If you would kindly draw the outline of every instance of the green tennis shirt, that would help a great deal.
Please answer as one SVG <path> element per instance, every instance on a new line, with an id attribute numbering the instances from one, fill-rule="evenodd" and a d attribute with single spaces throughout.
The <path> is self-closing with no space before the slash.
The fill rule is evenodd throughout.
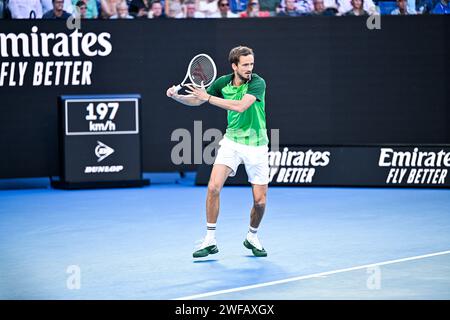
<path id="1" fill-rule="evenodd" d="M 234 74 L 229 74 L 221 77 L 214 81 L 212 85 L 207 90 L 208 94 L 230 100 L 241 100 L 245 94 L 250 94 L 256 97 L 256 100 L 248 109 L 241 113 L 228 110 L 227 119 L 228 124 L 225 135 L 227 138 L 235 142 L 251 146 L 260 146 L 267 145 L 269 141 L 267 135 L 265 109 L 265 93 L 266 85 L 264 79 L 253 73 L 250 81 L 239 86 L 233 86 L 232 82 Z"/>

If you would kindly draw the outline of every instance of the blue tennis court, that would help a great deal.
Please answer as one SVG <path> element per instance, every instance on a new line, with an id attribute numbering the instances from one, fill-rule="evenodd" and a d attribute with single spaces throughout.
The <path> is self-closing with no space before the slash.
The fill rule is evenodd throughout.
<path id="1" fill-rule="evenodd" d="M 428 189 L 273 187 L 269 189 L 266 213 L 260 228 L 259 236 L 268 253 L 267 258 L 256 258 L 242 244 L 248 228 L 251 199 L 251 187 L 225 187 L 221 195 L 221 208 L 217 228 L 218 254 L 195 260 L 191 257 L 197 241 L 205 234 L 205 207 L 206 187 L 194 186 L 194 174 L 189 173 L 184 179 L 175 174 L 148 174 L 153 184 L 143 188 L 107 189 L 68 191 L 50 189 L 47 179 L 3 180 L 0 186 L 0 299 L 303 299 L 450 299 L 450 189 Z M 74 273 L 77 277 L 76 287 L 71 286 Z"/>

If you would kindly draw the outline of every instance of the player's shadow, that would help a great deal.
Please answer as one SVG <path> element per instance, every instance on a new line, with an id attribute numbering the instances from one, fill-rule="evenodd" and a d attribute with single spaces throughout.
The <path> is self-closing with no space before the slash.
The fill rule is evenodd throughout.
<path id="1" fill-rule="evenodd" d="M 194 260 L 193 262 L 194 264 L 209 263 L 214 263 L 220 261 L 217 259 L 208 259 L 204 260 Z"/>

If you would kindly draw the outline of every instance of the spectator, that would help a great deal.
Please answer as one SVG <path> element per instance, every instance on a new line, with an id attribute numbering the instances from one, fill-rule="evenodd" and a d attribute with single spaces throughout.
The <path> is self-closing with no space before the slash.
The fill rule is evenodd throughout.
<path id="1" fill-rule="evenodd" d="M 299 11 L 296 6 L 296 0 L 285 0 L 285 4 L 286 4 L 285 8 L 278 12 L 277 16 L 284 17 L 296 17 L 302 15 L 302 12 Z"/>
<path id="2" fill-rule="evenodd" d="M 151 1 L 149 0 L 133 0 L 130 2 L 129 9 L 129 13 L 137 17 L 142 17 L 146 18 L 147 17 L 151 7 Z"/>
<path id="3" fill-rule="evenodd" d="M 78 13 L 80 18 L 82 19 L 86 19 L 87 17 L 87 6 L 85 2 L 81 0 L 79 0 L 76 4 L 77 13 Z"/>
<path id="4" fill-rule="evenodd" d="M 341 14 L 344 14 L 348 12 L 353 10 L 353 6 L 351 2 L 351 0 L 335 0 L 338 4 L 338 9 Z M 369 15 L 378 14 L 378 12 L 374 3 L 373 0 L 364 0 L 363 8 Z"/>
<path id="5" fill-rule="evenodd" d="M 218 0 L 199 0 L 198 3 L 198 11 L 204 14 L 204 16 L 208 18 L 218 14 L 219 13 Z"/>
<path id="6" fill-rule="evenodd" d="M 260 10 L 264 11 L 268 11 L 272 14 L 270 15 L 276 15 L 277 11 L 277 9 L 280 5 L 280 0 L 259 0 L 260 6 Z"/>
<path id="7" fill-rule="evenodd" d="M 360 16 L 369 15 L 367 11 L 365 11 L 363 7 L 364 3 L 364 0 L 351 0 L 352 9 L 345 13 L 344 15 L 347 16 Z M 404 0 L 399 0 L 402 1 L 406 1 Z"/>
<path id="8" fill-rule="evenodd" d="M 53 10 L 53 1 L 51 0 L 40 0 L 42 7 L 42 12 L 45 13 L 51 10 Z M 64 0 L 64 3 L 63 10 L 71 14 L 75 13 L 74 12 L 74 7 L 72 3 L 72 0 Z"/>
<path id="9" fill-rule="evenodd" d="M 108 19 L 113 16 L 117 14 L 117 6 L 122 0 L 101 0 L 101 17 L 104 19 Z"/>
<path id="10" fill-rule="evenodd" d="M 185 18 L 204 18 L 205 16 L 204 14 L 198 11 L 197 11 L 195 2 L 190 0 L 185 3 Z"/>
<path id="11" fill-rule="evenodd" d="M 434 14 L 450 14 L 450 11 L 449 0 L 441 0 L 434 8 L 431 13 Z"/>
<path id="12" fill-rule="evenodd" d="M 325 9 L 323 13 L 324 16 L 340 16 L 341 14 L 339 11 L 340 4 L 337 2 L 342 0 L 324 0 L 324 3 Z"/>
<path id="13" fill-rule="evenodd" d="M 325 7 L 324 0 L 313 0 L 313 9 L 311 12 L 312 15 L 323 15 L 324 11 L 325 11 Z"/>
<path id="14" fill-rule="evenodd" d="M 10 11 L 12 19 L 27 19 L 34 18 L 38 19 L 42 18 L 42 8 L 40 0 L 9 0 L 8 7 Z"/>
<path id="15" fill-rule="evenodd" d="M 420 14 L 430 14 L 436 5 L 440 0 L 417 0 L 416 6 L 417 8 L 417 13 Z"/>
<path id="16" fill-rule="evenodd" d="M 70 17 L 72 15 L 67 12 L 63 10 L 64 5 L 64 1 L 62 0 L 52 0 L 53 5 L 53 9 L 45 13 L 42 18 L 45 19 L 64 19 L 64 20 Z"/>
<path id="17" fill-rule="evenodd" d="M 311 0 L 296 0 L 295 2 L 295 6 L 298 12 L 299 11 L 301 13 L 308 13 L 312 12 L 313 8 L 313 1 Z M 281 10 L 285 9 L 286 7 L 286 0 L 281 0 L 280 4 Z"/>
<path id="18" fill-rule="evenodd" d="M 234 13 L 239 13 L 243 12 L 247 9 L 247 5 L 249 1 L 250 0 L 229 0 L 230 6 L 231 11 Z"/>
<path id="19" fill-rule="evenodd" d="M 416 14 L 416 12 L 411 10 L 408 6 L 407 1 L 408 0 L 396 0 L 397 8 L 393 10 L 390 14 L 393 15 L 411 15 Z"/>
<path id="20" fill-rule="evenodd" d="M 270 17 L 270 12 L 268 11 L 260 11 L 259 1 L 257 0 L 250 0 L 247 6 L 247 7 L 246 11 L 241 13 L 240 16 L 242 18 L 253 18 L 258 17 L 262 18 L 266 17 Z"/>
<path id="21" fill-rule="evenodd" d="M 167 18 L 163 12 L 163 7 L 160 1 L 156 0 L 151 3 L 151 5 L 150 10 L 148 14 L 148 18 L 153 19 Z"/>
<path id="22" fill-rule="evenodd" d="M 229 0 L 219 0 L 218 2 L 218 6 L 219 10 L 216 14 L 211 16 L 213 18 L 236 18 L 240 16 L 234 13 L 230 10 Z"/>
<path id="23" fill-rule="evenodd" d="M 116 14 L 110 17 L 110 19 L 133 19 L 134 17 L 129 14 L 128 6 L 126 2 L 124 1 L 122 1 L 118 3 L 116 7 Z"/>
<path id="24" fill-rule="evenodd" d="M 86 18 L 89 19 L 97 19 L 98 17 L 98 11 L 97 4 L 96 0 L 80 0 L 84 2 L 85 2 L 86 6 Z M 72 0 L 72 4 L 75 5 L 79 0 Z"/>
<path id="25" fill-rule="evenodd" d="M 165 12 L 168 18 L 182 18 L 184 17 L 184 13 L 183 0 L 165 0 Z"/>

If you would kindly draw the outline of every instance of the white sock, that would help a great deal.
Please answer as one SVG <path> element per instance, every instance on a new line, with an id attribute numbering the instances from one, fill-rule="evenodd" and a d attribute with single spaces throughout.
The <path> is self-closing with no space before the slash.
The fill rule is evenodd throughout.
<path id="1" fill-rule="evenodd" d="M 258 228 L 255 228 L 251 226 L 249 226 L 248 234 L 250 237 L 258 235 L 257 234 L 257 232 Z"/>
<path id="2" fill-rule="evenodd" d="M 215 238 L 216 224 L 217 223 L 207 223 L 207 231 L 206 238 L 210 239 L 214 239 Z"/>
<path id="3" fill-rule="evenodd" d="M 254 228 L 250 226 L 247 235 L 247 239 L 256 247 L 261 250 L 262 248 L 262 246 L 258 238 L 257 233 L 257 228 Z"/>

